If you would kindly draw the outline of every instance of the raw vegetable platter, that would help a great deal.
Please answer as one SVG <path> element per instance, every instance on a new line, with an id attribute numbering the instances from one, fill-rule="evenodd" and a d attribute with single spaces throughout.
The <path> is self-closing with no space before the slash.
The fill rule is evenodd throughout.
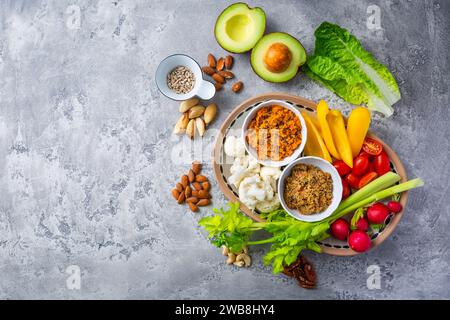
<path id="1" fill-rule="evenodd" d="M 255 107 L 264 101 L 273 100 L 282 100 L 294 106 L 303 112 L 312 113 L 316 113 L 316 102 L 298 96 L 282 93 L 268 93 L 253 97 L 245 101 L 235 108 L 221 126 L 219 135 L 215 142 L 213 153 L 213 166 L 216 179 L 221 190 L 228 199 L 233 202 L 240 202 L 240 207 L 243 212 L 254 220 L 259 222 L 264 220 L 260 216 L 258 210 L 251 210 L 239 199 L 238 190 L 229 180 L 231 175 L 230 170 L 231 164 L 224 161 L 227 157 L 224 151 L 224 145 L 227 138 L 231 135 L 236 135 L 240 130 L 247 114 Z M 380 230 L 374 230 L 371 236 L 372 240 L 372 247 L 375 247 L 382 243 L 393 231 L 401 219 L 408 197 L 407 192 L 402 192 L 399 201 L 404 209 L 390 218 Z M 359 254 L 351 249 L 346 242 L 330 237 L 318 242 L 321 248 L 322 252 L 334 255 L 347 256 Z M 369 131 L 368 137 L 374 138 L 381 143 L 390 160 L 391 171 L 397 173 L 401 179 L 399 183 L 407 181 L 406 172 L 397 154 L 386 143 Z"/>

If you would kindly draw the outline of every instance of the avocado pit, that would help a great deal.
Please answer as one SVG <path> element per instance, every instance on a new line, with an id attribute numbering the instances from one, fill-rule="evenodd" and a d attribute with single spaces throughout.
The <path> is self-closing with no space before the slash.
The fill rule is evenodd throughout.
<path id="1" fill-rule="evenodd" d="M 292 60 L 292 54 L 289 48 L 285 45 L 281 43 L 273 43 L 268 49 L 264 57 L 264 63 L 267 69 L 272 72 L 276 73 L 280 73 L 285 71 L 289 66 Z"/>

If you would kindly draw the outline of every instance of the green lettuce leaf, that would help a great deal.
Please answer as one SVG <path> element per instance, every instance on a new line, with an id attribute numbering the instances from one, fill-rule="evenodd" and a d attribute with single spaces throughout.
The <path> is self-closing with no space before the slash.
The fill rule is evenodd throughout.
<path id="1" fill-rule="evenodd" d="M 372 55 L 364 49 L 358 39 L 351 34 L 347 30 L 328 22 L 323 22 L 315 32 L 315 50 L 313 55 L 309 57 L 307 62 L 303 69 L 306 74 L 313 79 L 320 82 L 345 100 L 353 104 L 366 105 L 371 110 L 380 112 L 388 116 L 392 115 L 393 111 L 392 105 L 400 99 L 400 92 L 395 79 L 387 68 L 376 60 Z"/>

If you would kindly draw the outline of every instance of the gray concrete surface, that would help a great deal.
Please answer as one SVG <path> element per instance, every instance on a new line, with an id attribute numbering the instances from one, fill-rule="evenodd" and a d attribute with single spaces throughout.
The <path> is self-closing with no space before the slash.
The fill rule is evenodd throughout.
<path id="1" fill-rule="evenodd" d="M 254 267 L 243 270 L 228 267 L 217 249 L 210 245 L 196 222 L 210 210 L 194 214 L 174 203 L 169 192 L 179 175 L 187 169 L 190 158 L 188 153 L 180 158 L 173 156 L 188 140 L 170 135 L 177 116 L 177 104 L 160 95 L 152 77 L 160 60 L 173 53 L 188 53 L 203 64 L 208 53 L 225 54 L 214 39 L 213 28 L 216 17 L 229 1 L 16 1 L 0 1 L 0 299 L 24 298 L 203 299 L 349 299 L 450 298 L 449 251 L 449 97 L 449 1 L 257 1 L 267 14 L 267 31 L 286 31 L 300 39 L 309 53 L 313 48 L 313 30 L 324 20 L 337 23 L 351 30 L 373 54 L 393 71 L 401 88 L 402 99 L 395 107 L 395 115 L 388 119 L 375 118 L 373 129 L 398 151 L 410 177 L 423 177 L 426 187 L 411 192 L 406 214 L 392 237 L 376 250 L 353 258 L 308 254 L 318 272 L 318 288 L 311 291 L 302 290 L 290 279 L 274 275 L 261 262 L 265 247 L 253 249 Z M 243 99 L 268 91 L 284 91 L 314 99 L 327 98 L 333 107 L 349 110 L 349 106 L 324 88 L 300 74 L 288 84 L 268 84 L 251 72 L 248 54 L 237 55 L 234 71 L 245 84 L 243 92 L 236 96 L 228 89 L 215 97 L 221 114 L 212 127 L 217 128 L 231 110 Z M 368 266 L 374 264 L 381 267 L 381 290 L 369 290 L 366 285 Z M 377 4 L 381 10 L 381 30 L 367 29 L 368 5 Z M 210 130 L 203 143 L 196 142 L 196 150 L 203 149 L 207 175 L 212 175 L 209 163 L 210 141 L 215 130 Z M 79 266 L 81 273 L 80 289 L 71 280 L 70 265 Z M 224 205 L 227 201 L 213 184 L 214 206 Z"/>

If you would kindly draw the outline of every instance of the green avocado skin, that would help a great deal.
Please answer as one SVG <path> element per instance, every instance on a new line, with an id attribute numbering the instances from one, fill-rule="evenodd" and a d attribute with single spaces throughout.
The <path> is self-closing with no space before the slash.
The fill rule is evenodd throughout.
<path id="1" fill-rule="evenodd" d="M 215 24 L 214 30 L 214 34 L 217 41 L 220 46 L 225 50 L 231 53 L 244 53 L 250 51 L 264 34 L 266 26 L 266 17 L 265 13 L 263 9 L 259 7 L 252 8 L 248 6 L 248 4 L 242 2 L 238 2 L 231 5 L 224 9 L 218 17 Z M 227 44 L 225 39 L 226 39 L 225 25 L 227 21 L 226 17 L 233 17 L 233 16 L 242 14 L 251 13 L 258 16 L 259 20 L 255 27 L 255 35 L 247 39 L 245 43 L 240 43 L 241 47 L 235 47 L 231 44 Z"/>
<path id="2" fill-rule="evenodd" d="M 279 32 L 273 32 L 275 33 L 270 33 L 261 38 L 252 50 L 251 57 L 251 65 L 254 72 L 265 81 L 277 83 L 289 81 L 297 74 L 299 69 L 306 61 L 306 51 L 300 42 L 295 38 L 287 33 Z M 293 57 L 290 65 L 285 71 L 278 73 L 271 72 L 266 67 L 264 63 L 264 58 L 268 48 L 275 43 L 281 43 L 287 46 L 290 50 Z"/>

